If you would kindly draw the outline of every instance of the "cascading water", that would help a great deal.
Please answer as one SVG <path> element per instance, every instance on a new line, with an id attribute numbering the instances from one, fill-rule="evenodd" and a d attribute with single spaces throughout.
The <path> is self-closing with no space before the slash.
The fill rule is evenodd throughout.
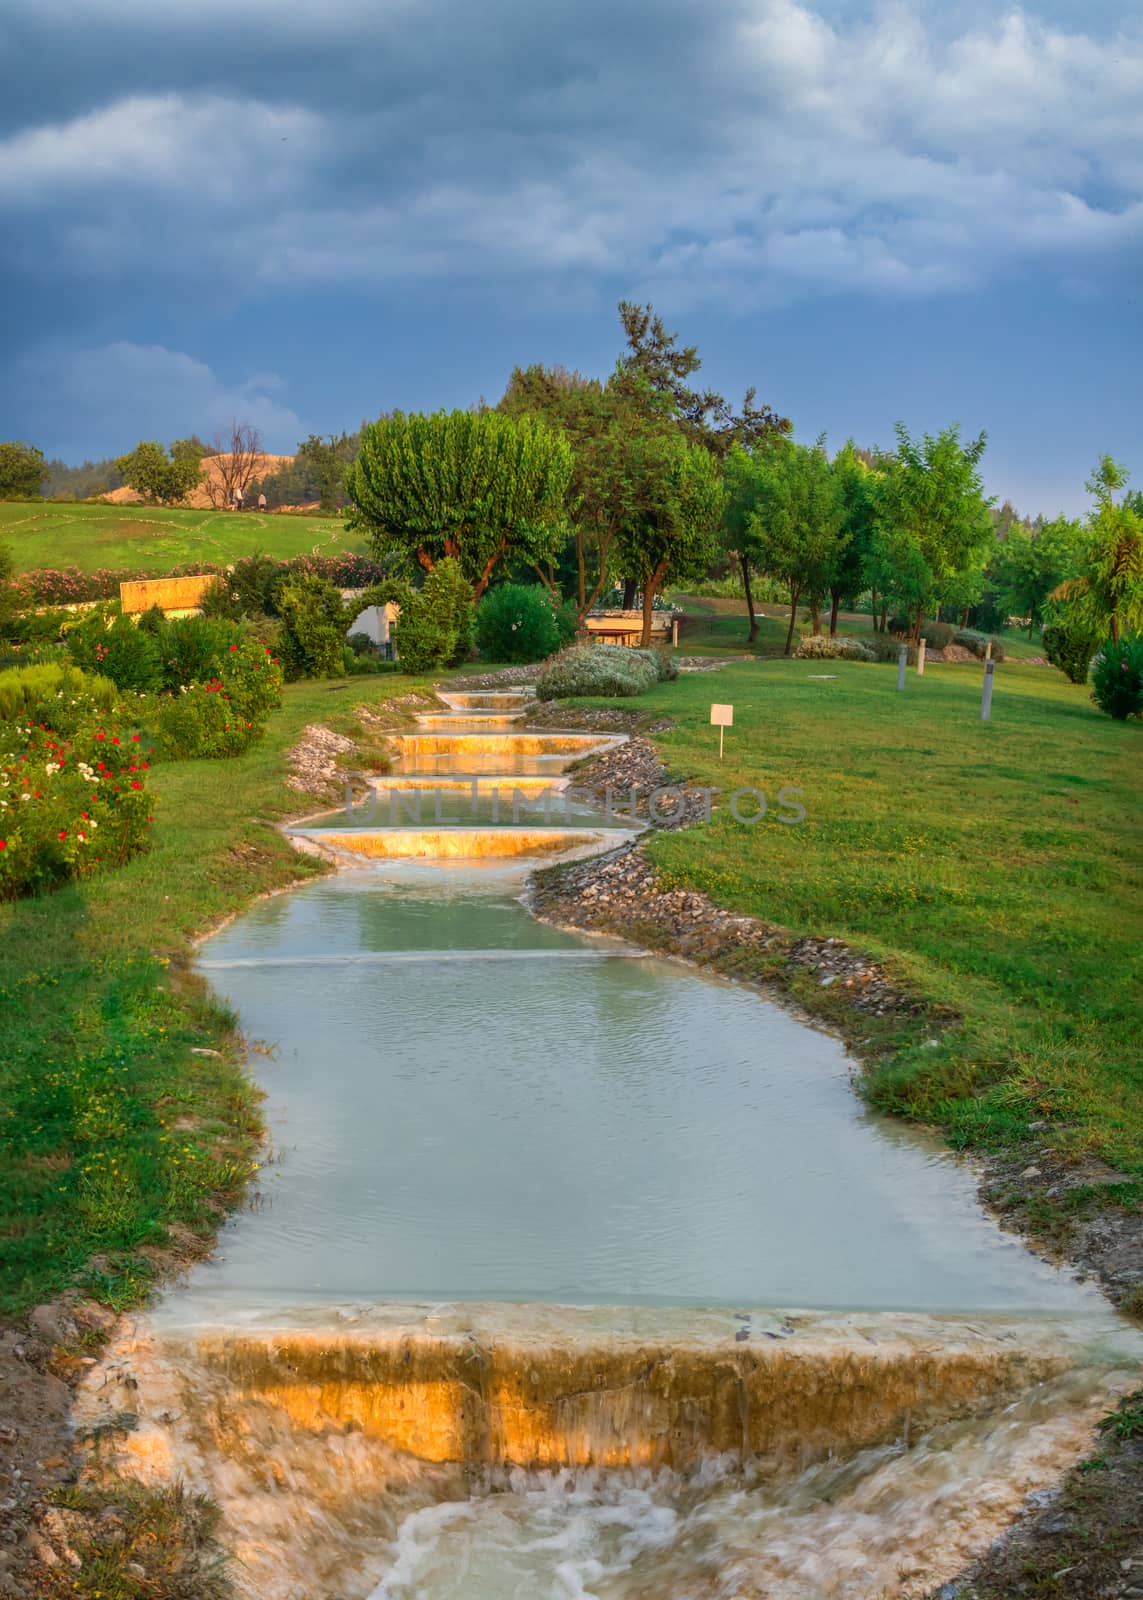
<path id="1" fill-rule="evenodd" d="M 976 1206 L 970 1176 L 942 1150 L 861 1110 L 841 1047 L 747 991 L 647 957 L 618 941 L 572 935 L 535 922 L 519 900 L 536 850 L 601 850 L 618 837 L 613 822 L 571 801 L 555 819 L 539 788 L 609 737 L 523 730 L 524 693 L 470 692 L 449 697 L 449 721 L 398 739 L 395 772 L 375 783 L 384 814 L 360 807 L 297 830 L 355 868 L 260 905 L 208 944 L 201 966 L 272 1055 L 260 1066 L 277 1160 L 254 1208 L 227 1226 L 217 1255 L 120 1342 L 85 1390 L 90 1421 L 131 1412 L 139 1424 L 114 1448 L 134 1472 L 187 1479 L 220 1501 L 240 1591 L 267 1600 L 565 1600 L 866 1599 L 946 1577 L 1083 1451 L 1096 1416 L 1140 1360 L 1141 1343 L 1098 1298 L 1000 1233 Z"/>

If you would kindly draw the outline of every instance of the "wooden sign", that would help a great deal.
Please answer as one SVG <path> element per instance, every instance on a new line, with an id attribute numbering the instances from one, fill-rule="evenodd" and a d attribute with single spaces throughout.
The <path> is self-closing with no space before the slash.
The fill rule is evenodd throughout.
<path id="1" fill-rule="evenodd" d="M 728 704 L 712 704 L 710 720 L 712 725 L 720 727 L 720 760 L 723 756 L 725 728 L 733 725 L 733 706 Z"/>
<path id="2" fill-rule="evenodd" d="M 197 575 L 184 577 L 131 581 L 119 584 L 122 610 L 125 615 L 139 614 L 157 605 L 165 612 L 193 610 L 199 606 L 205 592 L 216 579 L 215 575 Z"/>

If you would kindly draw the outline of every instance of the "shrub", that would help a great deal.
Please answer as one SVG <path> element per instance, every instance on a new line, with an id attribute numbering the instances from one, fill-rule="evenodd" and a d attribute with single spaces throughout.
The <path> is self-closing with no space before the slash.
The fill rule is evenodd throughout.
<path id="1" fill-rule="evenodd" d="M 1099 648 L 1100 634 L 1090 626 L 1077 618 L 1066 616 L 1043 628 L 1042 639 L 1045 654 L 1049 662 L 1063 672 L 1073 684 L 1082 684 L 1087 681 L 1093 658 Z"/>
<path id="2" fill-rule="evenodd" d="M 1117 720 L 1143 715 L 1143 635 L 1122 638 L 1118 643 L 1110 641 L 1104 644 L 1094 662 L 1092 697 L 1102 710 Z"/>
<path id="3" fill-rule="evenodd" d="M 218 673 L 203 682 L 192 683 L 154 702 L 158 755 L 167 760 L 225 757 L 238 754 L 263 735 L 265 714 L 281 703 L 282 666 L 257 639 L 250 638 L 229 646 Z"/>
<path id="4" fill-rule="evenodd" d="M 831 638 L 820 635 L 812 635 L 802 639 L 795 653 L 795 658 L 808 659 L 850 659 L 871 662 L 879 659 L 878 652 L 871 646 L 858 640 L 841 637 Z M 892 643 L 892 659 L 896 659 L 897 643 Z"/>
<path id="5" fill-rule="evenodd" d="M 582 696 L 635 696 L 654 686 L 659 679 L 658 652 L 629 649 L 624 647 L 599 644 L 577 644 L 563 651 L 548 663 L 537 681 L 537 697 L 542 700 Z"/>
<path id="6" fill-rule="evenodd" d="M 157 638 L 162 656 L 162 689 L 177 691 L 182 685 L 211 678 L 220 670 L 232 646 L 237 647 L 242 637 L 240 630 L 235 624 L 212 618 L 190 616 L 166 621 Z"/>
<path id="7" fill-rule="evenodd" d="M 344 671 L 343 650 L 346 627 L 345 609 L 339 591 L 324 579 L 312 574 L 301 574 L 288 578 L 276 592 L 276 604 L 283 623 L 282 657 L 290 678 L 342 676 Z"/>
<path id="8" fill-rule="evenodd" d="M 89 873 L 119 865 L 145 845 L 152 801 L 146 790 L 147 762 L 127 755 L 138 750 L 138 736 L 98 730 L 69 739 L 19 719 L 0 726 L 0 900 L 44 891 Z"/>
<path id="9" fill-rule="evenodd" d="M 471 650 L 473 619 L 472 590 L 457 560 L 447 557 L 437 563 L 419 591 L 402 587 L 398 600 L 401 610 L 393 629 L 393 643 L 403 671 L 411 674 L 459 664 Z M 364 605 L 372 604 L 368 591 L 355 604 Z M 386 597 L 394 597 L 385 587 Z"/>
<path id="10" fill-rule="evenodd" d="M 76 664 L 85 670 L 99 673 L 113 680 L 120 690 L 154 693 L 163 685 L 163 670 L 159 646 L 155 634 L 138 627 L 128 616 L 114 616 L 109 620 L 104 613 L 94 613 L 69 631 L 66 638 L 69 651 Z"/>
<path id="11" fill-rule="evenodd" d="M 958 629 L 954 634 L 952 642 L 971 651 L 979 659 L 985 659 L 988 643 L 992 644 L 992 659 L 998 661 L 1005 660 L 1005 647 L 1002 639 L 971 629 Z"/>
<path id="12" fill-rule="evenodd" d="M 88 674 L 69 664 L 43 664 L 11 669 L 0 673 L 0 720 L 22 719 L 35 724 L 46 724 L 58 733 L 72 731 L 82 723 L 112 710 L 119 700 L 119 692 L 115 684 L 106 677 Z"/>
<path id="13" fill-rule="evenodd" d="M 556 621 L 559 634 L 559 648 L 564 648 L 573 643 L 579 631 L 580 625 L 579 613 L 574 601 L 568 600 L 561 605 L 556 612 Z"/>
<path id="14" fill-rule="evenodd" d="M 541 586 L 505 583 L 487 592 L 476 611 L 476 638 L 479 654 L 487 660 L 523 663 L 541 661 L 556 651 L 560 643 L 560 628 L 551 593 Z"/>
<path id="15" fill-rule="evenodd" d="M 921 635 L 929 648 L 943 650 L 948 644 L 952 643 L 957 630 L 950 624 L 943 622 L 927 622 L 922 625 Z"/>
<path id="16" fill-rule="evenodd" d="M 872 653 L 872 658 L 878 662 L 896 664 L 899 659 L 899 651 L 902 644 L 906 644 L 905 639 L 896 639 L 883 634 L 875 634 L 866 646 Z M 914 665 L 917 659 L 917 650 L 915 644 L 907 643 L 907 664 Z"/>

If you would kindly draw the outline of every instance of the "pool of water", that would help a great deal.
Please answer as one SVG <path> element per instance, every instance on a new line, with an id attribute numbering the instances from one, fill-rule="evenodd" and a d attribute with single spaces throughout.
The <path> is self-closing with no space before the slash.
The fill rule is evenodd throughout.
<path id="1" fill-rule="evenodd" d="M 843 1046 L 749 991 L 602 941 L 539 925 L 520 902 L 520 868 L 384 863 L 264 901 L 204 946 L 202 965 L 212 985 L 237 1009 L 246 1035 L 269 1049 L 253 1061 L 267 1098 L 274 1160 L 265 1170 L 260 1204 L 228 1225 L 217 1257 L 195 1271 L 187 1292 L 198 1305 L 313 1300 L 520 1301 L 608 1304 L 917 1308 L 927 1310 L 1076 1309 L 1087 1292 L 999 1231 L 976 1205 L 972 1172 L 924 1140 L 863 1111 Z"/>

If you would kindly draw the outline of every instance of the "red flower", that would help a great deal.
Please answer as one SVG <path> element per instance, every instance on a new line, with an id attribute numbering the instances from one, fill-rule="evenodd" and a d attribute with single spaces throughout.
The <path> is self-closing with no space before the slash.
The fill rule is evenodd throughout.
<path id="1" fill-rule="evenodd" d="M 105 739 L 105 733 L 101 731 L 97 731 L 95 735 L 96 739 L 101 741 Z"/>
<path id="2" fill-rule="evenodd" d="M 141 736 L 138 732 L 132 735 L 132 742 L 139 742 Z"/>
<path id="3" fill-rule="evenodd" d="M 113 736 L 111 740 L 111 744 L 118 745 L 120 742 L 117 737 Z"/>
<path id="4" fill-rule="evenodd" d="M 232 643 L 229 647 L 231 652 L 235 652 L 238 650 L 238 646 Z"/>
<path id="5" fill-rule="evenodd" d="M 0 849 L 6 849 L 6 841 L 0 838 Z"/>
<path id="6" fill-rule="evenodd" d="M 131 780 L 131 789 L 138 790 L 142 788 L 142 783 L 136 780 Z"/>
<path id="7" fill-rule="evenodd" d="M 60 830 L 58 836 L 60 840 L 66 839 L 68 830 L 64 829 Z"/>

